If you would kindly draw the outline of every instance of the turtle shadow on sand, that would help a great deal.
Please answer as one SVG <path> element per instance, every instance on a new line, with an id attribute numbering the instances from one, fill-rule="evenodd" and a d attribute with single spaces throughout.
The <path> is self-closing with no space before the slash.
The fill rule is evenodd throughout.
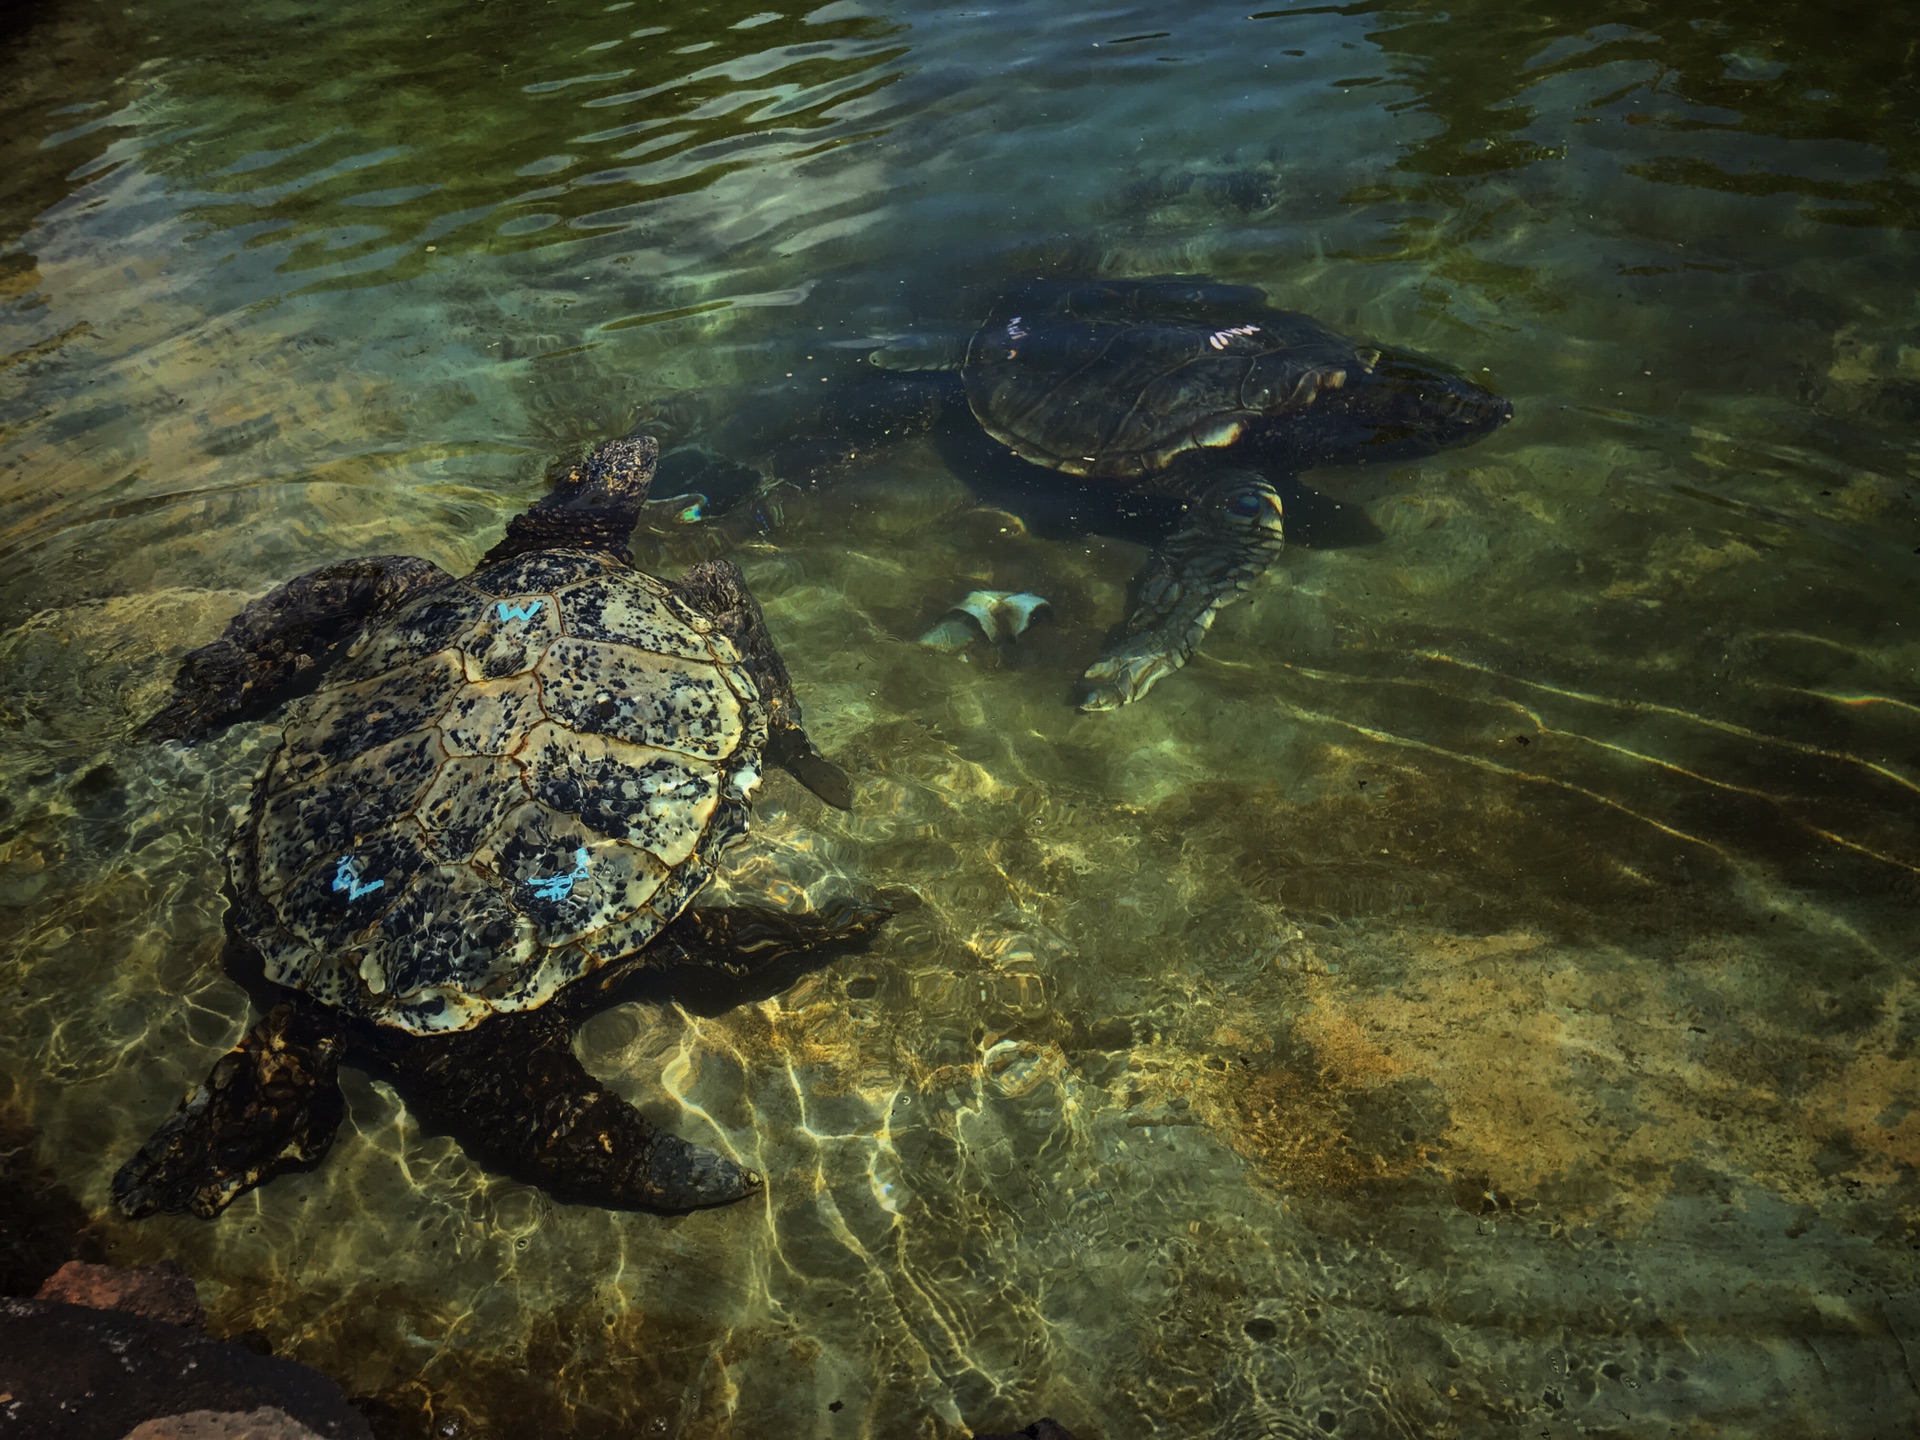
<path id="1" fill-rule="evenodd" d="M 1131 702 L 1187 662 L 1218 614 L 1278 560 L 1285 539 L 1326 548 L 1374 543 L 1383 537 L 1362 508 L 1321 495 L 1298 480 L 1310 468 L 1401 462 L 1481 439 L 1511 419 L 1511 404 L 1435 359 L 1344 337 L 1307 315 L 1270 308 L 1262 291 L 1192 276 L 1135 280 L 1029 281 L 1006 288 L 970 329 L 913 333 L 879 346 L 856 373 L 816 397 L 778 386 L 748 397 L 696 397 L 657 428 L 678 440 L 725 436 L 704 464 L 685 448 L 674 456 L 675 483 L 725 501 L 751 491 L 755 465 L 779 482 L 816 485 L 891 445 L 922 435 L 980 498 L 1013 511 L 1041 535 L 1103 534 L 1144 544 L 1151 554 L 1133 582 L 1126 618 L 1080 682 L 1080 708 L 1107 711 Z"/>
<path id="2" fill-rule="evenodd" d="M 228 966 L 268 1012 L 114 1177 L 113 1196 L 129 1216 L 180 1210 L 211 1218 L 251 1186 L 322 1161 L 345 1111 L 337 1067 L 354 1063 L 390 1080 L 424 1127 L 452 1135 L 484 1166 L 582 1203 L 675 1213 L 755 1194 L 761 1178 L 725 1157 L 663 1132 L 581 1066 L 569 1043 L 586 1014 L 638 993 L 650 968 L 679 979 L 708 1004 L 773 991 L 806 968 L 867 944 L 898 903 L 884 896 L 837 899 L 813 914 L 691 906 L 725 845 L 740 834 L 764 764 L 782 766 L 831 805 L 850 805 L 851 781 L 809 741 L 788 674 L 738 568 L 709 560 L 673 584 L 633 569 L 626 547 L 658 462 L 656 442 L 640 437 L 606 443 L 560 478 L 463 580 L 412 557 L 381 556 L 323 566 L 250 603 L 218 640 L 185 656 L 167 706 L 141 729 L 145 739 L 191 741 L 306 692 L 285 714 L 282 743 L 265 764 L 229 855 Z"/>

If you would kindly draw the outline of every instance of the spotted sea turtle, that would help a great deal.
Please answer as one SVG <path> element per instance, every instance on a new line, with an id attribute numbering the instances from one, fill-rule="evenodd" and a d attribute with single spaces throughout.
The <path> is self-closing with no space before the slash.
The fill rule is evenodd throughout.
<path id="1" fill-rule="evenodd" d="M 746 968 L 865 943 L 888 911 L 883 904 L 844 900 L 811 917 L 741 909 L 688 910 L 725 844 L 740 833 L 764 761 L 786 768 L 832 805 L 849 804 L 849 779 L 810 744 L 788 675 L 738 568 L 710 560 L 673 585 L 632 568 L 626 546 L 658 461 L 651 438 L 606 442 L 508 526 L 506 535 L 462 581 L 415 557 L 378 556 L 315 569 L 246 606 L 220 639 L 185 657 L 167 705 L 142 728 L 146 738 L 193 739 L 298 695 L 230 851 L 229 957 L 271 1008 L 114 1178 L 113 1195 L 128 1215 L 187 1210 L 209 1218 L 277 1172 L 319 1163 L 344 1112 L 336 1071 L 343 1057 L 388 1077 L 423 1123 L 452 1133 L 478 1161 L 570 1201 L 677 1212 L 739 1199 L 755 1191 L 759 1177 L 731 1160 L 660 1130 L 583 1068 L 569 1045 L 573 1022 L 660 964 Z"/>
<path id="2" fill-rule="evenodd" d="M 1339 507 L 1292 481 L 1304 468 L 1409 459 L 1482 438 L 1511 419 L 1510 403 L 1430 358 L 1347 339 L 1306 314 L 1273 309 L 1261 290 L 1192 277 L 1026 282 L 1004 290 L 972 329 L 911 334 L 881 347 L 869 358 L 888 374 L 851 380 L 771 427 L 770 463 L 778 478 L 809 483 L 878 446 L 926 431 L 945 432 L 976 488 L 990 470 L 1015 509 L 1065 516 L 1067 528 L 1140 538 L 1152 546 L 1120 635 L 1082 677 L 1081 708 L 1107 711 L 1141 698 L 1155 682 L 1185 664 L 1218 613 L 1271 565 L 1282 549 L 1283 510 L 1297 504 L 1338 520 Z M 1371 522 L 1347 516 L 1346 527 L 1372 533 Z"/>

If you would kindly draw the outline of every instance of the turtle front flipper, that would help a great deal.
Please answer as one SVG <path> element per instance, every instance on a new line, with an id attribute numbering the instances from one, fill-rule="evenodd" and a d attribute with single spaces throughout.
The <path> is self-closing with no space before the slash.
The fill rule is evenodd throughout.
<path id="1" fill-rule="evenodd" d="M 273 1009 L 212 1071 L 112 1180 L 111 1190 L 118 1207 L 132 1219 L 159 1212 L 215 1217 L 237 1196 L 285 1171 L 311 1169 L 325 1157 L 345 1110 L 336 1075 L 344 1041 L 327 1015 L 307 1006 L 287 1002 Z"/>
<path id="2" fill-rule="evenodd" d="M 785 769 L 823 801 L 843 810 L 851 808 L 852 782 L 845 772 L 819 752 L 804 730 L 802 712 L 787 671 L 768 630 L 763 615 L 738 566 L 729 561 L 714 560 L 695 566 L 674 589 L 677 595 L 713 620 L 732 642 L 761 690 L 769 711 L 768 759 Z"/>
<path id="3" fill-rule="evenodd" d="M 491 1170 L 542 1188 L 563 1201 L 676 1214 L 750 1197 L 760 1188 L 760 1177 L 725 1157 L 664 1132 L 592 1076 L 572 1052 L 567 1024 L 550 1010 L 493 1015 L 477 1028 L 451 1034 L 399 1037 L 386 1055 L 396 1087 L 426 1125 L 452 1135 L 472 1158 Z"/>
<path id="4" fill-rule="evenodd" d="M 332 655 L 368 621 L 424 591 L 446 584 L 451 577 L 430 562 L 411 556 L 373 556 L 329 565 L 298 576 L 246 605 L 217 640 L 188 653 L 182 660 L 166 705 L 136 729 L 137 739 L 198 739 L 239 720 L 254 718 L 315 685 Z"/>
<path id="5" fill-rule="evenodd" d="M 1159 679 L 1185 665 L 1222 608 L 1236 599 L 1272 564 L 1283 548 L 1282 502 L 1271 484 L 1252 472 L 1233 471 L 1216 480 L 1193 504 L 1187 525 L 1161 544 L 1136 582 L 1134 606 L 1121 637 L 1083 674 L 1080 710 L 1109 711 L 1141 698 Z"/>

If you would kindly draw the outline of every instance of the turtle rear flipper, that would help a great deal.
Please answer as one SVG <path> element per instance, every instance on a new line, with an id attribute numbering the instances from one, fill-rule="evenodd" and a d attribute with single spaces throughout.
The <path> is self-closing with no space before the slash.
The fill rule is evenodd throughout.
<path id="1" fill-rule="evenodd" d="M 142 740 L 197 739 L 240 720 L 256 718 L 286 700 L 313 689 L 336 652 L 370 620 L 394 609 L 418 593 L 446 584 L 451 578 L 436 566 L 418 557 L 387 555 L 338 562 L 300 575 L 246 605 L 217 640 L 188 653 L 179 665 L 167 703 L 134 732 Z"/>
<path id="2" fill-rule="evenodd" d="M 1222 608 L 1241 596 L 1278 556 L 1283 546 L 1282 502 L 1272 485 L 1251 472 L 1230 472 L 1210 486 L 1193 505 L 1188 524 L 1157 548 L 1135 585 L 1135 604 L 1120 638 L 1083 674 L 1080 710 L 1107 712 L 1140 698 L 1160 679 L 1185 665 Z"/>
<path id="3" fill-rule="evenodd" d="M 427 1126 L 450 1133 L 474 1159 L 493 1171 L 538 1186 L 564 1201 L 677 1214 L 746 1198 L 760 1189 L 759 1176 L 723 1156 L 662 1131 L 588 1072 L 572 1052 L 567 1024 L 550 1009 L 494 1017 L 466 1032 L 399 1039 L 386 1054 L 397 1088 Z"/>
<path id="4" fill-rule="evenodd" d="M 119 1208 L 132 1219 L 163 1211 L 213 1218 L 240 1194 L 285 1171 L 311 1169 L 325 1157 L 345 1110 L 336 1077 L 343 1039 L 326 1017 L 302 1005 L 280 1004 L 228 1053 L 114 1178 L 110 1189 Z"/>

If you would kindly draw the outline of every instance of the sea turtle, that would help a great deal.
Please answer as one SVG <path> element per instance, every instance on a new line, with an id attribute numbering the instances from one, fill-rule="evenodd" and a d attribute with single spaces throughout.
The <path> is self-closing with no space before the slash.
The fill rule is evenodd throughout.
<path id="1" fill-rule="evenodd" d="M 187 1210 L 207 1218 L 274 1173 L 320 1163 L 344 1111 L 335 1073 L 343 1057 L 389 1077 L 423 1123 L 451 1132 L 478 1161 L 570 1201 L 674 1212 L 741 1199 L 760 1179 L 733 1161 L 661 1131 L 586 1071 L 569 1048 L 572 1023 L 654 966 L 751 966 L 863 944 L 888 912 L 884 904 L 844 900 L 811 917 L 740 910 L 685 911 L 726 843 L 739 833 L 764 760 L 785 767 L 830 804 L 849 804 L 850 781 L 809 742 L 787 673 L 737 566 L 710 560 L 673 585 L 632 568 L 626 544 L 656 467 L 658 444 L 639 436 L 603 444 L 521 515 L 464 581 L 417 557 L 378 556 L 315 569 L 247 605 L 219 639 L 184 658 L 167 705 L 141 729 L 146 738 L 192 739 L 301 693 L 230 850 L 228 931 L 235 973 L 265 991 L 269 1012 L 114 1177 L 113 1196 L 128 1215 Z"/>
<path id="2" fill-rule="evenodd" d="M 1273 562 L 1282 548 L 1283 487 L 1301 507 L 1339 522 L 1341 507 L 1292 483 L 1293 474 L 1313 466 L 1407 459 L 1481 438 L 1511 419 L 1511 404 L 1431 359 L 1346 339 L 1310 316 L 1271 308 L 1262 290 L 1192 277 L 1026 282 L 1001 292 L 977 328 L 906 336 L 873 352 L 869 359 L 888 373 L 843 385 L 802 420 L 785 417 L 770 456 L 777 477 L 809 482 L 877 445 L 953 423 L 990 443 L 973 447 L 962 470 L 976 483 L 998 463 L 1000 488 L 1020 492 L 1013 505 L 1066 515 L 1070 527 L 1145 539 L 1152 547 L 1120 636 L 1084 674 L 1080 708 L 1107 711 L 1140 698 L 1156 681 L 1186 663 L 1217 614 Z"/>

